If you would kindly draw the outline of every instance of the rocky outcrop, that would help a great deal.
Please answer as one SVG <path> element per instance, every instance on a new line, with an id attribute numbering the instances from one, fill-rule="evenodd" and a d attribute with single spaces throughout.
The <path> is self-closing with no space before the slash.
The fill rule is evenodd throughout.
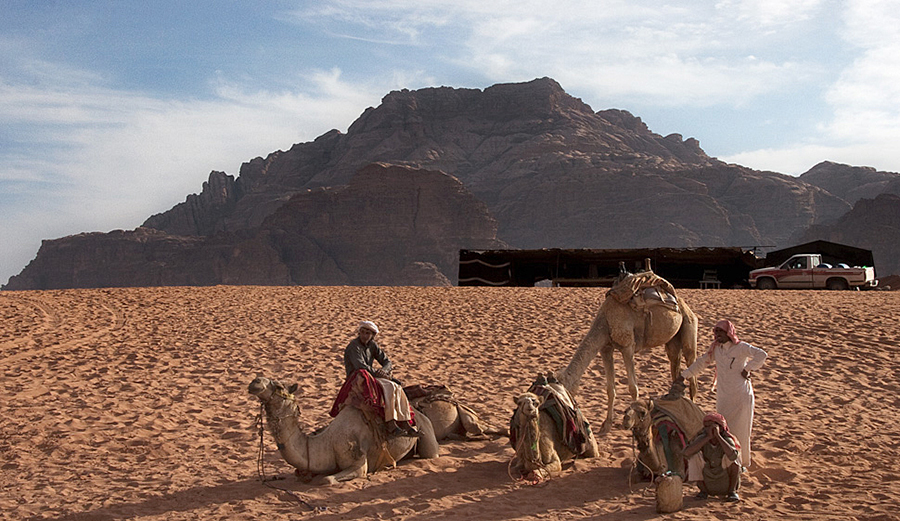
<path id="1" fill-rule="evenodd" d="M 886 193 L 871 199 L 860 199 L 848 213 L 832 224 L 813 226 L 798 236 L 798 244 L 818 240 L 825 240 L 872 250 L 874 258 L 877 276 L 900 274 L 900 196 Z"/>
<path id="2" fill-rule="evenodd" d="M 818 164 L 800 176 L 800 180 L 812 185 L 822 188 L 853 205 L 861 199 L 866 198 L 871 199 L 883 193 L 892 193 L 900 195 L 900 173 L 878 171 L 870 167 L 859 167 L 825 161 Z"/>
<path id="3" fill-rule="evenodd" d="M 205 236 L 212 235 L 223 230 L 222 219 L 230 214 L 238 197 L 235 185 L 234 177 L 223 172 L 214 171 L 210 173 L 208 181 L 203 183 L 200 194 L 192 194 L 187 196 L 185 202 L 181 203 L 164 213 L 153 215 L 144 222 L 143 227 L 164 230 L 172 235 L 199 236 Z"/>
<path id="4" fill-rule="evenodd" d="M 459 250 L 466 248 L 484 249 L 502 247 L 503 243 L 496 240 L 497 225 L 484 204 L 474 198 L 457 179 L 439 172 L 379 163 L 364 167 L 345 187 L 316 189 L 296 195 L 263 223 L 262 229 L 271 236 L 291 269 L 291 279 L 296 284 L 415 285 L 422 280 L 419 270 L 414 269 L 414 263 L 429 263 L 448 279 L 457 280 Z"/>
<path id="5" fill-rule="evenodd" d="M 457 179 L 444 173 L 375 163 L 360 171 L 346 186 L 308 190 L 293 197 L 255 229 L 218 233 L 207 237 L 175 235 L 149 228 L 105 233 L 88 233 L 44 242 L 36 258 L 20 274 L 11 278 L 5 289 L 47 289 L 54 288 L 242 284 L 271 285 L 450 285 L 458 270 L 458 251 L 467 248 L 499 249 L 506 245 L 496 239 L 496 224 L 484 204 L 476 200 Z"/>
<path id="6" fill-rule="evenodd" d="M 68 288 L 213 285 L 239 282 L 245 284 L 289 284 L 288 269 L 278 260 L 278 252 L 269 245 L 251 238 L 243 239 L 232 236 L 219 236 L 213 239 L 190 236 L 178 236 L 142 227 L 132 231 L 119 230 L 107 233 L 85 233 L 53 240 L 44 240 L 35 259 L 18 275 L 12 277 L 3 289 L 61 289 Z"/>

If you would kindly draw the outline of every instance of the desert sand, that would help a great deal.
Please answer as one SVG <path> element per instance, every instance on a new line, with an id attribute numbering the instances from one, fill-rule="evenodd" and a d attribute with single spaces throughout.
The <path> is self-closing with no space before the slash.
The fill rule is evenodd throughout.
<path id="1" fill-rule="evenodd" d="M 683 511 L 657 515 L 652 487 L 627 481 L 633 455 L 630 433 L 618 427 L 599 439 L 602 457 L 575 461 L 550 480 L 536 485 L 513 480 L 506 471 L 513 452 L 506 438 L 446 442 L 435 460 L 411 459 L 364 479 L 321 488 L 298 481 L 279 455 L 269 432 L 264 437 L 263 471 L 279 479 L 266 486 L 258 479 L 258 401 L 247 393 L 247 385 L 257 374 L 300 385 L 301 420 L 309 431 L 329 421 L 327 413 L 343 379 L 342 352 L 361 318 L 375 321 L 383 329 L 377 339 L 394 360 L 395 375 L 405 383 L 445 384 L 488 424 L 508 425 L 515 395 L 525 390 L 538 372 L 564 368 L 589 326 L 607 289 L 600 288 L 202 287 L 0 292 L 0 468 L 0 518 L 73 520 L 274 519 L 632 519 L 900 519 L 900 427 L 895 419 L 900 408 L 900 292 L 680 290 L 700 319 L 701 350 L 708 346 L 714 321 L 731 318 L 741 338 L 768 351 L 767 365 L 753 375 L 757 402 L 753 441 L 753 465 L 744 476 L 741 503 L 694 499 L 695 486 L 686 486 Z M 642 396 L 663 395 L 669 383 L 666 357 L 661 346 L 636 357 Z M 605 380 L 598 360 L 585 374 L 577 401 L 596 429 L 606 413 Z M 701 377 L 697 402 L 704 410 L 714 410 L 713 370 Z M 617 420 L 629 403 L 621 357 L 617 356 Z"/>

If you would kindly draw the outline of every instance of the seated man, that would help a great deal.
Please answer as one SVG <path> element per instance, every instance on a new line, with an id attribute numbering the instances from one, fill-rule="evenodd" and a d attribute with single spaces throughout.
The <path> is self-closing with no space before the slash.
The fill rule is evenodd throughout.
<path id="1" fill-rule="evenodd" d="M 362 321 L 359 326 L 357 336 L 346 347 L 343 359 L 347 378 L 330 413 L 334 417 L 345 404 L 361 407 L 368 407 L 382 412 L 389 436 L 416 436 L 417 432 L 414 426 L 412 412 L 407 398 L 401 386 L 391 377 L 392 366 L 387 354 L 373 341 L 379 330 L 373 322 Z M 376 361 L 382 366 L 376 370 L 372 365 Z"/>
<path id="2" fill-rule="evenodd" d="M 728 430 L 727 424 L 723 416 L 717 413 L 712 413 L 705 416 L 703 422 L 704 430 L 683 450 L 686 458 L 700 452 L 703 458 L 702 480 L 696 481 L 700 491 L 697 497 L 704 500 L 709 495 L 725 496 L 727 501 L 740 501 L 737 491 L 740 485 L 740 475 L 741 471 L 739 445 L 736 439 Z"/>

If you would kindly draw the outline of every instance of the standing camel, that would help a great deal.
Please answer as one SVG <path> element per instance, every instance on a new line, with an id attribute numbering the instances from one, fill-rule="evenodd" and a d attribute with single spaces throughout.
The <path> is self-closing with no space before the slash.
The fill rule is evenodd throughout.
<path id="1" fill-rule="evenodd" d="M 558 378 L 571 393 L 577 392 L 581 377 L 596 355 L 600 354 L 605 372 L 608 402 L 606 419 L 601 426 L 600 433 L 604 434 L 610 431 L 614 416 L 615 388 L 614 351 L 621 352 L 627 372 L 629 392 L 633 401 L 637 401 L 639 392 L 634 369 L 634 355 L 655 346 L 665 345 L 673 383 L 679 375 L 682 356 L 688 366 L 697 358 L 697 341 L 698 319 L 682 298 L 674 302 L 675 289 L 664 279 L 652 273 L 647 265 L 647 271 L 636 274 L 627 273 L 608 291 L 605 299 L 588 332 L 581 342 L 566 369 L 558 374 Z M 690 398 L 695 398 L 697 386 L 696 379 L 692 378 L 690 382 Z"/>

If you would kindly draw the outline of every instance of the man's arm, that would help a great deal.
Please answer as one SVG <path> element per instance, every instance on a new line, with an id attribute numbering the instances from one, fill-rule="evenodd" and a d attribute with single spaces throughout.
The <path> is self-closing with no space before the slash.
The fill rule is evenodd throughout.
<path id="1" fill-rule="evenodd" d="M 374 374 L 379 377 L 390 378 L 392 371 L 392 365 L 390 360 L 386 352 L 381 349 L 376 343 L 375 346 L 375 360 L 377 360 L 381 366 L 380 370 L 376 371 Z"/>
<path id="2" fill-rule="evenodd" d="M 738 451 L 734 445 L 734 442 L 730 435 L 727 441 L 720 431 L 716 428 L 715 433 L 728 459 L 733 461 L 737 459 L 738 455 Z"/>
<path id="3" fill-rule="evenodd" d="M 702 448 L 710 439 L 705 433 L 700 433 L 702 434 L 693 440 L 684 450 L 683 454 L 685 458 L 687 458 L 699 452 Z"/>

